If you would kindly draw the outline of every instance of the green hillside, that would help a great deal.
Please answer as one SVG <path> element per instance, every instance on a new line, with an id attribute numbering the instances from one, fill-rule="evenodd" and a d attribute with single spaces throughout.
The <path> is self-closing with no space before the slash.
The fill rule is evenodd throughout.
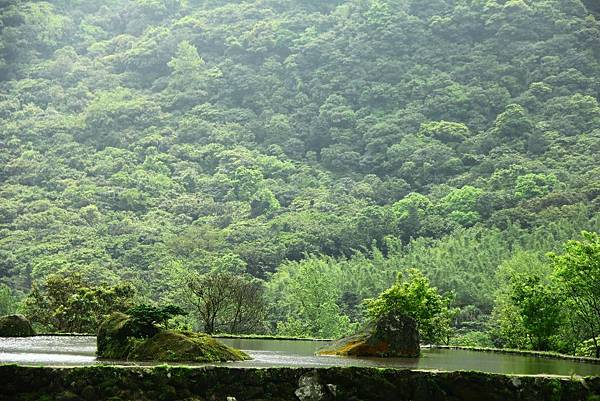
<path id="1" fill-rule="evenodd" d="M 327 337 L 345 333 L 362 318 L 360 303 L 392 285 L 396 272 L 413 266 L 423 271 L 443 293 L 454 292 L 454 305 L 462 310 L 454 325 L 471 324 L 478 331 L 501 312 L 503 271 L 548 264 L 547 251 L 561 252 L 563 241 L 580 237 L 581 230 L 600 231 L 600 16 L 594 0 L 352 0 L 344 1 L 58 0 L 53 2 L 0 0 L 0 279 L 18 298 L 53 273 L 76 273 L 87 283 L 113 285 L 127 280 L 146 301 L 181 300 L 181 278 L 192 272 L 243 272 L 264 281 L 268 309 L 262 331 Z M 301 304 L 296 297 L 306 289 Z"/>

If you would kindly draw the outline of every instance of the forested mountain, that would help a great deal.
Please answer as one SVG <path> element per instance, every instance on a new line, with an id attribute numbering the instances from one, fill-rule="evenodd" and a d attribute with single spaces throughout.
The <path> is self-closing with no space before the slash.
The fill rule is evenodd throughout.
<path id="1" fill-rule="evenodd" d="M 21 295 L 53 273 L 76 272 L 91 283 L 132 282 L 140 296 L 157 301 L 177 298 L 179 277 L 187 272 L 244 272 L 265 281 L 272 306 L 266 329 L 325 336 L 337 335 L 361 317 L 359 303 L 391 285 L 398 270 L 416 266 L 443 292 L 453 292 L 463 320 L 476 322 L 489 315 L 502 297 L 496 294 L 503 272 L 511 266 L 544 264 L 546 251 L 560 251 L 562 243 L 585 230 L 600 231 L 600 26 L 596 1 L 564 0 L 359 0 L 306 1 L 292 0 L 233 1 L 223 0 L 57 0 L 52 2 L 3 0 L 0 5 L 0 281 Z M 298 288 L 314 288 L 314 311 L 293 299 Z M 334 317 L 320 321 L 319 312 Z"/>

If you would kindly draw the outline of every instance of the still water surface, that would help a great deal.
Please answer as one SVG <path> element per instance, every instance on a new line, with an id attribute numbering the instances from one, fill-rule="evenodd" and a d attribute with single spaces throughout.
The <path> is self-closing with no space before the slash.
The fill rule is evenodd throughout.
<path id="1" fill-rule="evenodd" d="M 600 365 L 567 360 L 540 358 L 530 356 L 512 355 L 461 350 L 433 349 L 423 350 L 421 358 L 415 359 L 387 358 L 356 358 L 325 356 L 316 356 L 315 352 L 328 344 L 326 342 L 252 339 L 220 339 L 223 343 L 245 351 L 254 359 L 249 361 L 215 364 L 222 366 L 245 367 L 312 367 L 345 366 L 387 367 L 445 371 L 468 370 L 510 374 L 536 374 L 600 376 Z M 27 338 L 0 338 L 0 363 L 16 363 L 30 365 L 71 366 L 82 366 L 98 364 L 111 364 L 111 362 L 96 360 L 95 355 L 96 346 L 95 337 L 51 337 L 39 336 Z M 141 363 L 129 363 L 129 365 L 152 365 Z M 124 362 L 113 362 L 120 365 Z"/>

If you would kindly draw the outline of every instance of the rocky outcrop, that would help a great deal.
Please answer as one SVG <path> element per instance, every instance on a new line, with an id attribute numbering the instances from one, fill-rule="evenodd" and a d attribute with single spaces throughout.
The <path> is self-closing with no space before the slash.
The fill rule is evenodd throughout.
<path id="1" fill-rule="evenodd" d="M 360 332 L 352 336 L 344 338 L 336 342 L 330 347 L 319 352 L 324 355 L 362 356 L 381 357 L 401 357 L 414 358 L 420 356 L 420 350 L 418 329 L 416 321 L 408 316 L 402 315 L 388 314 L 369 324 Z"/>
<path id="2" fill-rule="evenodd" d="M 21 315 L 9 315 L 0 317 L 0 337 L 26 337 L 35 335 L 34 331 L 31 324 L 27 318 Z"/>
<path id="3" fill-rule="evenodd" d="M 238 350 L 228 347 L 209 336 L 201 333 L 161 330 L 147 338 L 139 336 L 140 331 L 135 322 L 130 316 L 122 313 L 114 313 L 100 325 L 97 337 L 97 356 L 104 359 L 136 361 L 181 362 L 213 362 L 236 361 L 250 359 L 248 355 Z"/>
<path id="4" fill-rule="evenodd" d="M 175 362 L 179 361 L 198 362 L 213 362 L 247 360 L 251 358 L 241 351 L 234 349 L 223 344 L 211 337 L 204 334 L 191 332 L 161 331 L 152 337 L 142 342 L 133 348 L 127 358 L 131 360 Z"/>
<path id="5" fill-rule="evenodd" d="M 102 358 L 113 359 L 127 359 L 128 355 L 135 343 L 136 334 L 130 316 L 119 312 L 115 312 L 102 322 L 97 333 L 97 355 Z"/>
<path id="6" fill-rule="evenodd" d="M 204 367 L 197 368 L 160 366 L 151 368 L 102 366 L 78 368 L 24 367 L 12 365 L 0 366 L 0 376 L 3 380 L 0 389 L 0 401 L 60 400 L 95 401 L 227 401 L 445 401 L 590 401 L 600 399 L 600 378 L 569 378 L 495 375 L 475 372 L 433 372 L 369 368 L 248 368 Z"/>

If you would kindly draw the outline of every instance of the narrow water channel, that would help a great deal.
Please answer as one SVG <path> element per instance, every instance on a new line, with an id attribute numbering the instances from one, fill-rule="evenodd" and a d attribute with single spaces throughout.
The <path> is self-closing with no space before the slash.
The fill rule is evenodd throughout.
<path id="1" fill-rule="evenodd" d="M 387 358 L 354 358 L 314 355 L 317 350 L 327 345 L 327 342 L 253 339 L 220 339 L 223 343 L 245 351 L 255 359 L 249 361 L 226 363 L 217 365 L 241 367 L 309 367 L 350 366 L 403 368 L 446 371 L 469 370 L 507 374 L 540 374 L 568 376 L 572 375 L 589 376 L 600 376 L 600 365 L 569 360 L 541 358 L 531 356 L 513 355 L 462 350 L 434 349 L 423 350 L 421 358 L 415 359 Z M 14 363 L 30 365 L 61 366 L 84 366 L 110 362 L 96 360 L 95 355 L 96 344 L 95 337 L 72 337 L 68 336 L 54 337 L 39 336 L 27 338 L 0 338 L 0 363 Z M 141 363 L 127 363 L 131 365 L 152 365 Z"/>

